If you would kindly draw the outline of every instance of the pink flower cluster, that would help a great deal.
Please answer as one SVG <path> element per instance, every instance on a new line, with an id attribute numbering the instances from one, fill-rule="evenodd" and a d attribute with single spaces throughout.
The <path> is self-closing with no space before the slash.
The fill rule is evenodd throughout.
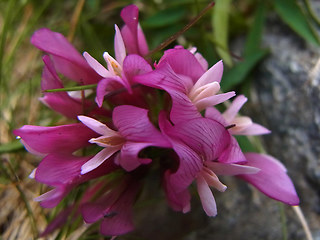
<path id="1" fill-rule="evenodd" d="M 47 54 L 43 57 L 44 65 L 41 84 L 42 90 L 64 88 L 60 75 L 81 85 L 97 84 L 96 92 L 84 91 L 80 94 L 64 92 L 46 92 L 40 100 L 50 108 L 68 118 L 78 120 L 80 122 L 67 125 L 48 127 L 26 125 L 14 131 L 29 152 L 44 157 L 39 165 L 30 176 L 53 189 L 36 198 L 43 207 L 50 208 L 57 206 L 67 195 L 81 184 L 87 188 L 75 204 L 63 210 L 44 232 L 45 234 L 64 224 L 71 211 L 76 216 L 81 214 L 86 224 L 101 221 L 101 234 L 115 236 L 125 234 L 135 229 L 132 219 L 133 206 L 137 201 L 147 175 L 151 168 L 157 167 L 163 178 L 162 185 L 169 206 L 173 209 L 185 213 L 190 211 L 190 185 L 195 184 L 204 210 L 208 216 L 215 216 L 217 212 L 215 200 L 210 187 L 222 192 L 228 188 L 218 178 L 223 175 L 236 176 L 251 184 L 269 197 L 291 205 L 299 205 L 299 199 L 284 166 L 276 159 L 268 155 L 256 153 L 243 153 L 233 135 L 255 135 L 266 134 L 270 131 L 258 124 L 252 122 L 249 117 L 238 115 L 239 110 L 248 99 L 242 95 L 237 96 L 222 114 L 215 106 L 235 96 L 234 92 L 220 93 L 220 82 L 223 71 L 223 64 L 221 60 L 208 70 L 208 62 L 194 49 L 185 49 L 180 46 L 165 51 L 158 63 L 151 67 L 149 59 L 145 57 L 149 51 L 144 35 L 138 22 L 138 8 L 132 4 L 122 10 L 121 16 L 125 23 L 121 30 L 115 25 L 114 58 L 106 52 L 102 55 L 106 63 L 106 68 L 86 52 L 82 55 L 60 34 L 43 28 L 35 32 L 31 40 L 32 44 Z M 161 156 L 150 156 L 157 149 Z"/>

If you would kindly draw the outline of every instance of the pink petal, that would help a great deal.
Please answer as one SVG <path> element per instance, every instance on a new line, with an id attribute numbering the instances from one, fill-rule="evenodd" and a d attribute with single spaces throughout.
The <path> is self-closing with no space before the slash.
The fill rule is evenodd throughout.
<path id="1" fill-rule="evenodd" d="M 224 126 L 227 126 L 227 124 L 223 116 L 220 112 L 220 111 L 213 107 L 208 107 L 205 112 L 205 117 L 208 118 L 212 119 L 220 123 Z"/>
<path id="2" fill-rule="evenodd" d="M 134 83 L 134 76 L 144 74 L 152 71 L 152 67 L 150 65 L 145 59 L 138 55 L 132 54 L 130 55 L 129 55 L 124 59 L 123 66 L 124 72 L 126 77 L 131 84 Z M 129 87 L 128 85 L 127 89 Z"/>
<path id="3" fill-rule="evenodd" d="M 188 90 L 192 87 L 193 84 L 191 79 L 189 77 L 185 76 L 180 76 L 175 73 L 171 67 L 167 62 L 163 62 L 162 64 L 157 67 L 157 69 L 149 73 L 143 75 L 137 76 L 134 79 L 135 82 L 148 86 L 165 90 L 168 92 L 175 91 L 181 92 L 187 94 Z"/>
<path id="4" fill-rule="evenodd" d="M 87 114 L 99 114 L 105 114 L 109 115 L 105 109 L 99 109 L 95 106 L 94 102 L 91 102 L 87 100 L 82 101 L 74 98 L 65 92 L 45 92 L 44 94 L 45 96 L 39 99 L 43 103 L 55 111 L 69 118 L 76 119 L 78 115 L 83 113 L 83 108 L 88 109 L 94 109 Z M 52 62 L 49 56 L 44 56 L 43 60 L 45 64 L 42 76 L 41 87 L 42 90 L 45 90 L 59 88 L 63 88 L 62 83 L 56 72 Z"/>
<path id="5" fill-rule="evenodd" d="M 115 25 L 115 32 L 114 43 L 115 57 L 118 63 L 122 66 L 123 66 L 123 62 L 126 56 L 126 51 L 123 39 L 120 31 L 117 25 Z"/>
<path id="6" fill-rule="evenodd" d="M 110 94 L 114 91 L 127 87 L 126 80 L 124 80 L 121 78 L 117 76 L 115 76 L 113 77 L 100 80 L 97 86 L 96 94 L 96 98 L 95 100 L 99 107 L 101 107 L 103 103 L 104 97 L 109 94 Z"/>
<path id="7" fill-rule="evenodd" d="M 210 161 L 206 161 L 206 163 L 207 167 L 211 169 L 214 173 L 218 175 L 231 176 L 242 174 L 255 174 L 261 170 L 258 168 L 245 165 L 235 164 L 229 164 L 217 162 Z"/>
<path id="8" fill-rule="evenodd" d="M 186 189 L 182 191 L 177 193 L 174 188 L 170 181 L 170 176 L 171 174 L 169 170 L 165 172 L 164 177 L 164 187 L 168 203 L 173 210 L 178 211 L 185 213 L 189 212 L 191 208 L 190 203 L 191 196 L 188 190 L 189 189 Z"/>
<path id="9" fill-rule="evenodd" d="M 78 157 L 71 155 L 54 154 L 50 154 L 44 158 L 40 163 L 38 167 L 35 175 L 35 179 L 40 182 L 53 186 L 56 186 L 62 184 L 67 184 L 75 179 L 75 178 L 80 177 L 81 166 L 91 158 L 89 157 Z"/>
<path id="10" fill-rule="evenodd" d="M 27 146 L 37 152 L 44 154 L 59 152 L 60 153 L 71 153 L 79 149 L 88 145 L 88 140 L 98 135 L 92 131 L 82 124 L 71 124 L 69 125 L 65 125 L 54 127 L 44 127 L 38 126 L 26 125 L 19 129 L 14 130 L 13 132 L 16 136 L 20 136 L 23 141 L 27 144 Z"/>
<path id="11" fill-rule="evenodd" d="M 237 141 L 234 137 L 231 137 L 231 140 L 228 146 L 218 158 L 218 161 L 222 163 L 234 164 L 235 163 L 245 163 L 246 161 L 246 159 Z"/>
<path id="12" fill-rule="evenodd" d="M 223 71 L 223 64 L 221 59 L 219 62 L 218 62 L 202 75 L 195 84 L 194 86 L 196 89 L 200 87 L 213 82 L 217 82 L 220 83 L 222 77 Z"/>
<path id="13" fill-rule="evenodd" d="M 286 174 L 286 170 L 284 166 L 276 159 L 270 156 L 262 154 L 252 153 L 245 154 L 247 161 L 249 162 L 245 165 L 255 167 L 261 169 L 257 174 L 244 175 L 240 175 L 239 177 L 250 183 L 257 188 L 263 193 L 269 197 L 274 199 L 285 203 L 291 205 L 299 205 L 299 198 L 292 182 L 288 175 Z"/>
<path id="14" fill-rule="evenodd" d="M 170 91 L 170 95 L 172 99 L 172 107 L 170 113 L 170 120 L 175 124 L 181 121 L 187 121 L 201 117 L 200 113 L 195 106 L 188 97 L 188 96 L 181 92 L 175 91 Z"/>
<path id="15" fill-rule="evenodd" d="M 71 79 L 81 83 L 88 84 L 95 83 L 99 81 L 100 77 L 89 66 L 81 55 L 68 41 L 62 34 L 43 28 L 44 29 L 40 29 L 34 33 L 31 39 L 31 43 L 38 48 L 50 54 L 52 57 L 56 69 L 64 75 Z"/>
<path id="16" fill-rule="evenodd" d="M 98 133 L 101 135 L 106 136 L 111 136 L 118 135 L 118 133 L 117 132 L 113 130 L 108 127 L 107 126 L 107 125 L 100 122 L 92 118 L 85 116 L 78 116 L 79 121 L 80 121 L 89 128 Z"/>
<path id="17" fill-rule="evenodd" d="M 192 79 L 193 83 L 197 83 L 196 82 L 204 73 L 205 72 L 200 64 L 194 55 L 189 51 L 185 49 L 181 48 L 176 48 L 174 49 L 170 49 L 166 51 L 165 52 L 163 56 L 160 60 L 158 65 L 159 67 L 165 62 L 167 62 L 171 67 L 176 74 L 183 75 L 188 77 Z"/>
<path id="18" fill-rule="evenodd" d="M 113 77 L 113 74 L 112 74 L 103 66 L 95 59 L 88 53 L 86 52 L 84 52 L 83 55 L 87 62 L 90 66 L 92 68 L 102 77 L 104 78 L 109 77 Z"/>
<path id="19" fill-rule="evenodd" d="M 59 186 L 59 187 L 49 191 L 34 199 L 34 201 L 38 201 L 41 202 L 40 205 L 45 208 L 52 208 L 58 205 L 61 200 L 68 194 L 69 190 Z"/>
<path id="20" fill-rule="evenodd" d="M 122 146 L 120 154 L 118 157 L 118 161 L 121 166 L 122 167 L 127 171 L 131 171 L 135 169 L 142 164 L 147 164 L 151 163 L 151 159 L 145 158 L 139 158 L 138 155 L 141 150 L 151 145 L 150 143 L 140 143 L 128 142 Z"/>
<path id="21" fill-rule="evenodd" d="M 115 147 L 111 147 L 105 148 L 99 152 L 92 158 L 81 167 L 81 174 L 85 174 L 97 168 L 98 167 L 105 161 L 112 156 L 115 152 L 119 151 L 121 147 L 117 146 Z"/>
<path id="22" fill-rule="evenodd" d="M 211 190 L 208 185 L 204 178 L 200 175 L 197 178 L 197 187 L 198 193 L 200 197 L 201 202 L 204 210 L 208 216 L 213 216 L 213 217 L 217 215 L 217 209 L 215 200 Z"/>
<path id="23" fill-rule="evenodd" d="M 126 25 L 123 27 L 121 31 L 123 39 L 125 43 L 126 48 L 129 54 L 137 54 L 141 56 L 145 56 L 148 52 L 148 48 L 146 40 L 142 30 L 138 23 L 139 9 L 134 5 L 130 5 L 121 10 L 121 16 Z"/>
<path id="24" fill-rule="evenodd" d="M 240 95 L 236 97 L 228 108 L 223 114 L 224 117 L 228 123 L 232 122 L 232 121 L 236 116 L 243 105 L 246 103 L 247 99 L 244 95 Z"/>
<path id="25" fill-rule="evenodd" d="M 116 127 L 121 135 L 126 138 L 126 140 L 130 142 L 147 143 L 153 146 L 164 147 L 170 147 L 169 143 L 150 121 L 148 115 L 148 110 L 128 105 L 122 105 L 114 108 L 113 113 L 113 122 Z"/>
<path id="26" fill-rule="evenodd" d="M 251 125 L 244 129 L 240 131 L 234 131 L 234 133 L 232 128 L 231 127 L 230 132 L 231 134 L 240 135 L 257 135 L 268 134 L 272 132 L 268 129 L 258 124 L 254 123 L 251 124 Z"/>
<path id="27" fill-rule="evenodd" d="M 235 96 L 235 92 L 233 91 L 225 93 L 216 95 L 199 100 L 194 103 L 199 111 L 201 111 L 207 108 L 221 103 L 229 99 L 234 96 Z"/>

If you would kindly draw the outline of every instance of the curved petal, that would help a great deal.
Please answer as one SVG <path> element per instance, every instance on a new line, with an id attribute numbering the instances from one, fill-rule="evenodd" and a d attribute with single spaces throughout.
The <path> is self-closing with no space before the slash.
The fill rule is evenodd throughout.
<path id="1" fill-rule="evenodd" d="M 54 154 L 50 154 L 44 158 L 40 163 L 36 171 L 35 175 L 35 179 L 40 182 L 47 184 L 51 186 L 57 186 L 63 184 L 67 184 L 73 181 L 75 178 L 80 177 L 81 166 L 91 158 L 90 156 L 84 157 L 79 157 L 71 155 Z"/>
<path id="2" fill-rule="evenodd" d="M 194 55 L 188 50 L 184 49 L 180 47 L 175 47 L 177 48 L 166 50 L 162 58 L 160 60 L 158 66 L 159 67 L 165 62 L 167 62 L 171 67 L 176 74 L 187 76 L 192 79 L 193 83 L 196 83 L 198 80 L 205 72 L 200 64 Z"/>
<path id="3" fill-rule="evenodd" d="M 220 112 L 219 110 L 218 110 L 214 107 L 207 107 L 205 113 L 205 117 L 208 118 L 212 119 L 220 123 L 224 126 L 227 126 L 227 124 L 223 116 Z"/>
<path id="4" fill-rule="evenodd" d="M 124 72 L 127 80 L 132 84 L 134 81 L 134 76 L 144 74 L 152 71 L 152 67 L 150 65 L 145 59 L 138 55 L 134 54 L 130 54 L 124 59 L 123 66 Z"/>
<path id="5" fill-rule="evenodd" d="M 234 96 L 235 96 L 235 92 L 233 91 L 225 93 L 221 94 L 218 94 L 213 96 L 207 97 L 197 101 L 194 103 L 198 110 L 199 111 L 201 111 L 207 108 L 221 103 L 229 99 Z"/>
<path id="6" fill-rule="evenodd" d="M 208 185 L 204 178 L 200 175 L 198 175 L 196 183 L 197 183 L 197 187 L 198 193 L 200 197 L 201 202 L 204 210 L 208 216 L 213 216 L 213 217 L 217 215 L 217 209 L 215 200 L 211 190 Z"/>
<path id="7" fill-rule="evenodd" d="M 138 23 L 139 11 L 138 7 L 134 5 L 130 5 L 122 9 L 121 13 L 121 17 L 125 23 L 126 25 L 122 27 L 121 33 L 127 50 L 129 54 L 137 54 L 141 56 L 145 56 L 148 52 L 148 48 L 146 40 L 142 30 Z"/>
<path id="8" fill-rule="evenodd" d="M 114 108 L 113 113 L 113 122 L 116 127 L 121 135 L 126 138 L 127 141 L 141 143 L 147 143 L 153 146 L 164 147 L 170 147 L 169 143 L 150 121 L 148 115 L 148 110 L 128 105 L 122 105 Z"/>
<path id="9" fill-rule="evenodd" d="M 215 174 L 220 175 L 227 176 L 231 176 L 243 174 L 255 174 L 259 172 L 261 170 L 258 168 L 254 167 L 245 165 L 235 164 L 219 163 L 221 162 L 206 161 L 205 163 L 207 167 L 211 169 Z"/>
<path id="10" fill-rule="evenodd" d="M 138 155 L 141 150 L 151 145 L 150 143 L 138 143 L 128 142 L 122 146 L 121 151 L 118 157 L 118 163 L 127 171 L 131 171 L 135 169 L 142 164 L 147 164 L 151 163 L 151 159 L 145 158 L 139 158 Z"/>
<path id="11" fill-rule="evenodd" d="M 236 97 L 228 108 L 223 114 L 223 115 L 227 122 L 232 122 L 232 121 L 236 116 L 240 110 L 242 106 L 246 103 L 247 99 L 244 95 L 240 95 Z"/>
<path id="12" fill-rule="evenodd" d="M 195 89 L 200 88 L 200 87 L 213 82 L 217 82 L 220 83 L 222 77 L 223 71 L 223 63 L 221 59 L 219 62 L 218 62 L 202 75 L 195 84 L 194 87 Z"/>
<path id="13" fill-rule="evenodd" d="M 122 66 L 123 66 L 123 62 L 126 56 L 126 50 L 123 39 L 121 33 L 121 32 L 117 25 L 115 25 L 115 32 L 114 43 L 115 57 L 118 63 Z"/>
<path id="14" fill-rule="evenodd" d="M 261 169 L 257 174 L 243 175 L 238 176 L 244 180 L 248 182 L 254 186 L 267 196 L 274 199 L 285 203 L 291 205 L 299 205 L 299 198 L 292 182 L 288 175 L 287 175 L 285 167 L 276 159 L 270 156 L 262 154 L 252 153 L 246 153 L 245 156 L 248 162 L 244 165 L 255 167 Z"/>
<path id="15" fill-rule="evenodd" d="M 107 125 L 100 122 L 92 118 L 85 116 L 78 116 L 79 121 L 80 121 L 89 128 L 98 133 L 101 135 L 106 136 L 111 136 L 118 135 L 117 131 L 110 129 Z"/>
<path id="16" fill-rule="evenodd" d="M 226 163 L 230 164 L 237 163 L 245 163 L 246 161 L 246 159 L 236 139 L 232 136 L 231 135 L 231 140 L 228 146 L 221 154 L 218 158 L 218 161 L 222 163 Z"/>
<path id="17" fill-rule="evenodd" d="M 270 130 L 266 128 L 261 125 L 254 123 L 251 124 L 251 125 L 244 129 L 240 130 L 234 131 L 234 129 L 232 128 L 229 130 L 231 134 L 236 135 L 259 135 L 268 134 L 272 132 Z"/>
<path id="18" fill-rule="evenodd" d="M 13 131 L 15 135 L 20 137 L 28 146 L 30 148 L 37 152 L 44 154 L 59 152 L 60 153 L 71 153 L 77 150 L 90 144 L 88 141 L 92 138 L 97 136 L 97 134 L 82 124 L 72 124 L 68 125 L 65 125 L 53 127 L 47 127 L 27 125 Z"/>
<path id="19" fill-rule="evenodd" d="M 31 43 L 38 48 L 50 54 L 57 70 L 61 73 L 67 77 L 80 83 L 88 84 L 97 83 L 101 77 L 92 69 L 90 67 L 81 55 L 68 41 L 62 34 L 55 32 L 45 28 L 43 28 L 36 31 L 31 38 Z"/>
<path id="20" fill-rule="evenodd" d="M 93 157 L 84 164 L 82 165 L 81 170 L 81 174 L 85 174 L 97 168 L 98 167 L 115 153 L 121 149 L 121 147 L 117 146 L 115 147 L 111 147 L 105 148 L 99 152 Z"/>
<path id="21" fill-rule="evenodd" d="M 112 74 L 103 66 L 95 59 L 88 53 L 86 52 L 84 52 L 83 55 L 87 62 L 90 66 L 92 68 L 102 77 L 105 78 L 109 77 L 113 77 L 113 74 Z"/>
<path id="22" fill-rule="evenodd" d="M 155 88 L 163 89 L 164 90 L 168 92 L 175 91 L 181 92 L 187 94 L 189 89 L 192 87 L 192 80 L 186 76 L 178 75 L 175 73 L 171 67 L 167 62 L 163 62 L 163 64 L 159 65 L 155 70 L 149 73 L 142 75 L 136 76 L 134 79 L 135 82 L 148 86 Z"/>
<path id="23" fill-rule="evenodd" d="M 109 94 L 112 94 L 113 91 L 119 90 L 128 86 L 123 79 L 117 76 L 115 76 L 111 78 L 107 78 L 103 79 L 98 83 L 96 91 L 96 98 L 95 100 L 99 107 L 101 107 L 103 103 L 104 97 Z"/>
<path id="24" fill-rule="evenodd" d="M 167 201 L 171 208 L 176 211 L 182 211 L 180 212 L 186 213 L 190 211 L 191 207 L 190 202 L 191 196 L 188 190 L 189 189 L 186 189 L 178 193 L 175 190 L 172 185 L 170 181 L 170 175 L 171 175 L 170 171 L 166 171 L 164 175 L 164 183 L 163 185 L 165 190 Z"/>
<path id="25" fill-rule="evenodd" d="M 64 186 L 60 186 L 56 188 L 45 193 L 34 199 L 34 201 L 42 202 L 40 204 L 40 205 L 45 208 L 52 208 L 58 205 L 61 200 L 69 193 L 70 189 L 66 189 Z"/>

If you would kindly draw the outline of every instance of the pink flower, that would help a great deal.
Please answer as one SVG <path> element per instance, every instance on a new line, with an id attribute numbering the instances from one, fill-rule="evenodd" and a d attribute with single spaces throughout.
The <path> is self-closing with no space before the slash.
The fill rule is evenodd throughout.
<path id="1" fill-rule="evenodd" d="M 141 185 L 139 181 L 135 177 L 131 176 L 127 176 L 123 179 L 118 179 L 114 182 L 110 182 L 105 189 L 97 189 L 105 193 L 94 201 L 89 201 L 84 203 L 80 206 L 84 221 L 87 223 L 93 223 L 102 219 L 100 227 L 100 232 L 104 235 L 114 236 L 126 234 L 134 229 L 133 220 L 133 205 L 135 201 L 137 194 L 140 189 Z"/>
<path id="2" fill-rule="evenodd" d="M 80 116 L 78 117 L 81 122 L 102 136 L 90 139 L 90 143 L 94 143 L 104 148 L 85 164 L 82 167 L 82 174 L 86 173 L 96 168 L 116 152 L 120 151 L 117 157 L 117 163 L 121 165 L 125 170 L 130 171 L 136 168 L 141 164 L 147 164 L 151 162 L 151 159 L 138 157 L 138 153 L 143 149 L 149 146 L 166 147 L 170 147 L 170 145 L 162 135 L 152 124 L 149 120 L 147 110 L 132 106 L 124 105 L 114 108 L 113 113 L 113 122 L 118 131 L 116 131 L 108 127 L 104 124 L 94 119 L 84 116 Z"/>
<path id="3" fill-rule="evenodd" d="M 232 103 L 222 115 L 217 109 L 213 108 L 206 108 L 206 117 L 214 119 L 220 122 L 225 126 L 235 125 L 229 129 L 230 133 L 234 135 L 256 135 L 267 134 L 271 132 L 264 127 L 258 124 L 252 122 L 251 118 L 244 116 L 236 116 L 243 105 L 247 100 L 246 96 L 240 95 L 234 99 Z"/>
<path id="4" fill-rule="evenodd" d="M 134 80 L 139 83 L 152 87 L 162 89 L 169 93 L 172 99 L 172 109 L 170 115 L 170 120 L 174 122 L 174 123 L 179 120 L 186 120 L 201 116 L 199 112 L 210 106 L 213 106 L 222 102 L 234 96 L 234 92 L 219 94 L 218 93 L 220 89 L 220 82 L 223 70 L 222 60 L 205 72 L 198 60 L 190 51 L 180 48 L 173 49 L 167 50 L 154 71 L 143 75 L 136 76 Z"/>
<path id="5" fill-rule="evenodd" d="M 177 170 L 173 172 L 169 170 L 165 175 L 165 185 L 167 196 L 169 203 L 173 208 L 184 212 L 189 209 L 189 196 L 187 192 L 188 186 L 195 180 L 197 184 L 198 193 L 204 209 L 208 216 L 215 216 L 217 212 L 215 200 L 209 186 L 213 187 L 220 191 L 225 191 L 227 187 L 219 181 L 218 175 L 238 175 L 242 178 L 255 186 L 264 193 L 270 197 L 289 204 L 294 205 L 298 204 L 298 198 L 292 183 L 284 170 L 283 166 L 276 160 L 272 160 L 268 159 L 263 161 L 264 157 L 258 154 L 248 154 L 244 156 L 236 140 L 220 122 L 207 118 L 199 118 L 186 121 L 180 121 L 173 126 L 165 119 L 164 114 L 160 114 L 159 122 L 162 132 L 167 136 L 179 158 L 179 166 Z"/>

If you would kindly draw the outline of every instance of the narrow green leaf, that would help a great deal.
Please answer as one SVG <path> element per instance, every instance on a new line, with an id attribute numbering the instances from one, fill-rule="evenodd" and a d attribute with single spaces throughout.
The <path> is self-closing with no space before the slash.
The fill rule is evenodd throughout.
<path id="1" fill-rule="evenodd" d="M 262 37 L 263 29 L 266 13 L 266 4 L 262 1 L 257 7 L 253 23 L 250 29 L 246 40 L 244 52 L 244 57 L 249 56 L 258 50 L 260 50 L 260 46 Z"/>
<path id="2" fill-rule="evenodd" d="M 77 91 L 89 89 L 93 89 L 97 87 L 97 84 L 92 84 L 88 85 L 79 86 L 69 87 L 56 89 L 52 89 L 44 90 L 44 92 L 55 92 L 72 91 Z"/>
<path id="3" fill-rule="evenodd" d="M 277 0 L 275 1 L 274 2 L 274 6 L 276 11 L 283 20 L 286 23 L 297 33 L 306 40 L 310 43 L 319 46 L 320 42 L 318 34 L 313 30 L 309 24 L 307 19 L 304 15 L 297 3 L 296 1 L 292 0 Z"/>
<path id="4" fill-rule="evenodd" d="M 269 52 L 266 50 L 259 50 L 248 56 L 246 57 L 243 62 L 238 63 L 238 64 L 224 74 L 221 83 L 221 88 L 225 91 L 227 91 L 231 89 L 231 88 L 245 80 L 246 77 L 257 63 Z"/>
<path id="5" fill-rule="evenodd" d="M 216 49 L 219 56 L 223 59 L 224 63 L 228 66 L 232 66 L 232 60 L 229 52 L 228 45 L 228 28 L 229 20 L 230 8 L 231 0 L 217 0 L 214 8 L 213 9 L 212 16 L 213 38 L 213 42 L 217 43 Z"/>
<path id="6" fill-rule="evenodd" d="M 10 143 L 4 144 L 0 146 L 0 154 L 5 153 L 12 152 L 23 149 L 24 147 L 19 140 L 15 140 L 17 141 L 14 141 Z"/>

